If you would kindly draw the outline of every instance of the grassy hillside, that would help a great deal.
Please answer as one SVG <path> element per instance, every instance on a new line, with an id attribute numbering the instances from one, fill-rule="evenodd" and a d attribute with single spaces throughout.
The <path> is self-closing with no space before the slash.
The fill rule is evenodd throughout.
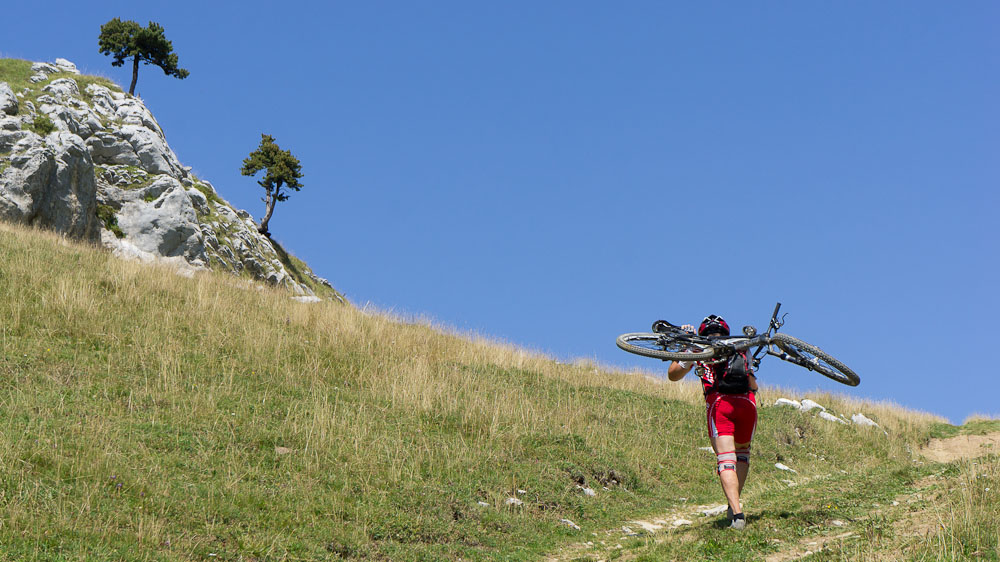
<path id="1" fill-rule="evenodd" d="M 225 274 L 204 274 L 190 280 L 165 269 L 117 260 L 101 249 L 76 245 L 57 236 L 0 224 L 0 560 L 379 560 L 698 559 L 761 559 L 784 552 L 805 538 L 828 536 L 835 517 L 853 534 L 818 555 L 839 559 L 878 558 L 885 548 L 933 560 L 997 554 L 998 457 L 950 466 L 914 462 L 912 452 L 943 426 L 931 416 L 828 396 L 812 396 L 841 414 L 863 412 L 887 430 L 835 424 L 788 408 L 762 407 L 747 498 L 751 531 L 737 535 L 718 528 L 718 518 L 703 517 L 678 531 L 625 537 L 611 532 L 632 519 L 686 511 L 693 505 L 722 503 L 703 426 L 704 407 L 694 384 L 663 384 L 639 373 L 610 372 L 588 364 L 564 365 L 502 344 L 466 338 L 332 303 L 298 304 L 284 292 L 259 287 Z M 930 507 L 963 522 L 944 531 L 932 526 L 923 539 L 901 539 L 893 524 Z M 954 491 L 927 505 L 897 500 L 928 486 Z M 759 395 L 765 406 L 782 394 L 772 390 Z M 775 469 L 776 461 L 795 468 L 796 475 Z M 898 512 L 873 510 L 900 501 Z M 972 481 L 969 495 L 956 492 Z"/>

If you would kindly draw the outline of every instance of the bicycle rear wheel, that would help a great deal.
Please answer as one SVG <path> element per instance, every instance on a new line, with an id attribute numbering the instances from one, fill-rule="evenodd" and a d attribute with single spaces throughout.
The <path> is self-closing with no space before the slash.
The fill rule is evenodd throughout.
<path id="1" fill-rule="evenodd" d="M 849 386 L 857 386 L 860 382 L 860 377 L 852 370 L 839 361 L 817 347 L 782 333 L 776 333 L 771 337 L 775 344 L 790 356 L 786 360 L 815 371 L 833 380 Z"/>
<path id="2" fill-rule="evenodd" d="M 716 350 L 710 346 L 672 337 L 667 334 L 645 333 L 631 333 L 620 335 L 616 341 L 617 346 L 624 351 L 644 356 L 666 360 L 685 361 L 699 361 L 713 357 Z"/>

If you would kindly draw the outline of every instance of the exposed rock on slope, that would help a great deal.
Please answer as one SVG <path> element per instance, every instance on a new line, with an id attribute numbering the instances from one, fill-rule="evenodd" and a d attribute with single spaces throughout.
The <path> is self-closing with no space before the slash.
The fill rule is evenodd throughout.
<path id="1" fill-rule="evenodd" d="M 30 78 L 14 88 L 6 80 L 17 80 L 0 75 L 0 217 L 6 220 L 42 226 L 78 238 L 100 242 L 121 255 L 147 260 L 168 260 L 196 268 L 211 268 L 246 274 L 274 285 L 285 286 L 302 296 L 315 296 L 311 286 L 340 298 L 327 281 L 316 277 L 306 268 L 290 270 L 281 259 L 287 256 L 270 240 L 257 232 L 253 217 L 222 200 L 209 182 L 195 177 L 171 150 L 158 123 L 141 101 L 102 81 L 80 76 L 74 64 L 59 58 L 54 64 L 18 62 L 30 66 Z"/>

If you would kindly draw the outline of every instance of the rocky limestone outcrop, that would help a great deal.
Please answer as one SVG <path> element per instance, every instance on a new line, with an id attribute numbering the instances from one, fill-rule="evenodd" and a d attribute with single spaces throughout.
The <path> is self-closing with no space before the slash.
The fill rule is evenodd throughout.
<path id="1" fill-rule="evenodd" d="M 0 114 L 15 115 L 19 112 L 19 102 L 13 91 L 11 89 L 6 83 L 0 83 Z"/>
<path id="2" fill-rule="evenodd" d="M 315 296 L 301 275 L 307 275 L 314 286 L 331 284 L 306 270 L 296 279 L 283 264 L 273 242 L 258 232 L 251 214 L 234 208 L 220 197 L 211 183 L 192 175 L 171 150 L 157 121 L 141 100 L 88 80 L 82 91 L 75 64 L 60 58 L 53 63 L 35 63 L 31 66 L 33 86 L 16 93 L 0 76 L 0 215 L 4 220 L 42 226 L 82 239 L 100 242 L 120 255 L 150 261 L 168 261 L 189 269 L 210 268 L 245 274 L 274 285 L 287 287 L 306 301 Z"/>

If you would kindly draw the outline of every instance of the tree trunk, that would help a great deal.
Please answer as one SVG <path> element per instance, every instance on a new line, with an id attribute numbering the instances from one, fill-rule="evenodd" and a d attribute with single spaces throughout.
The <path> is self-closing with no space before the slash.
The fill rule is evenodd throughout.
<path id="1" fill-rule="evenodd" d="M 266 201 L 266 212 L 265 216 L 261 221 L 260 227 L 258 228 L 258 232 L 268 237 L 269 238 L 268 223 L 273 213 L 274 207 L 276 200 L 272 195 L 271 191 L 268 191 Z"/>
<path id="2" fill-rule="evenodd" d="M 129 94 L 134 96 L 135 87 L 137 82 L 138 73 L 139 67 L 139 56 L 135 55 L 133 58 L 133 71 L 132 80 L 130 85 Z"/>

